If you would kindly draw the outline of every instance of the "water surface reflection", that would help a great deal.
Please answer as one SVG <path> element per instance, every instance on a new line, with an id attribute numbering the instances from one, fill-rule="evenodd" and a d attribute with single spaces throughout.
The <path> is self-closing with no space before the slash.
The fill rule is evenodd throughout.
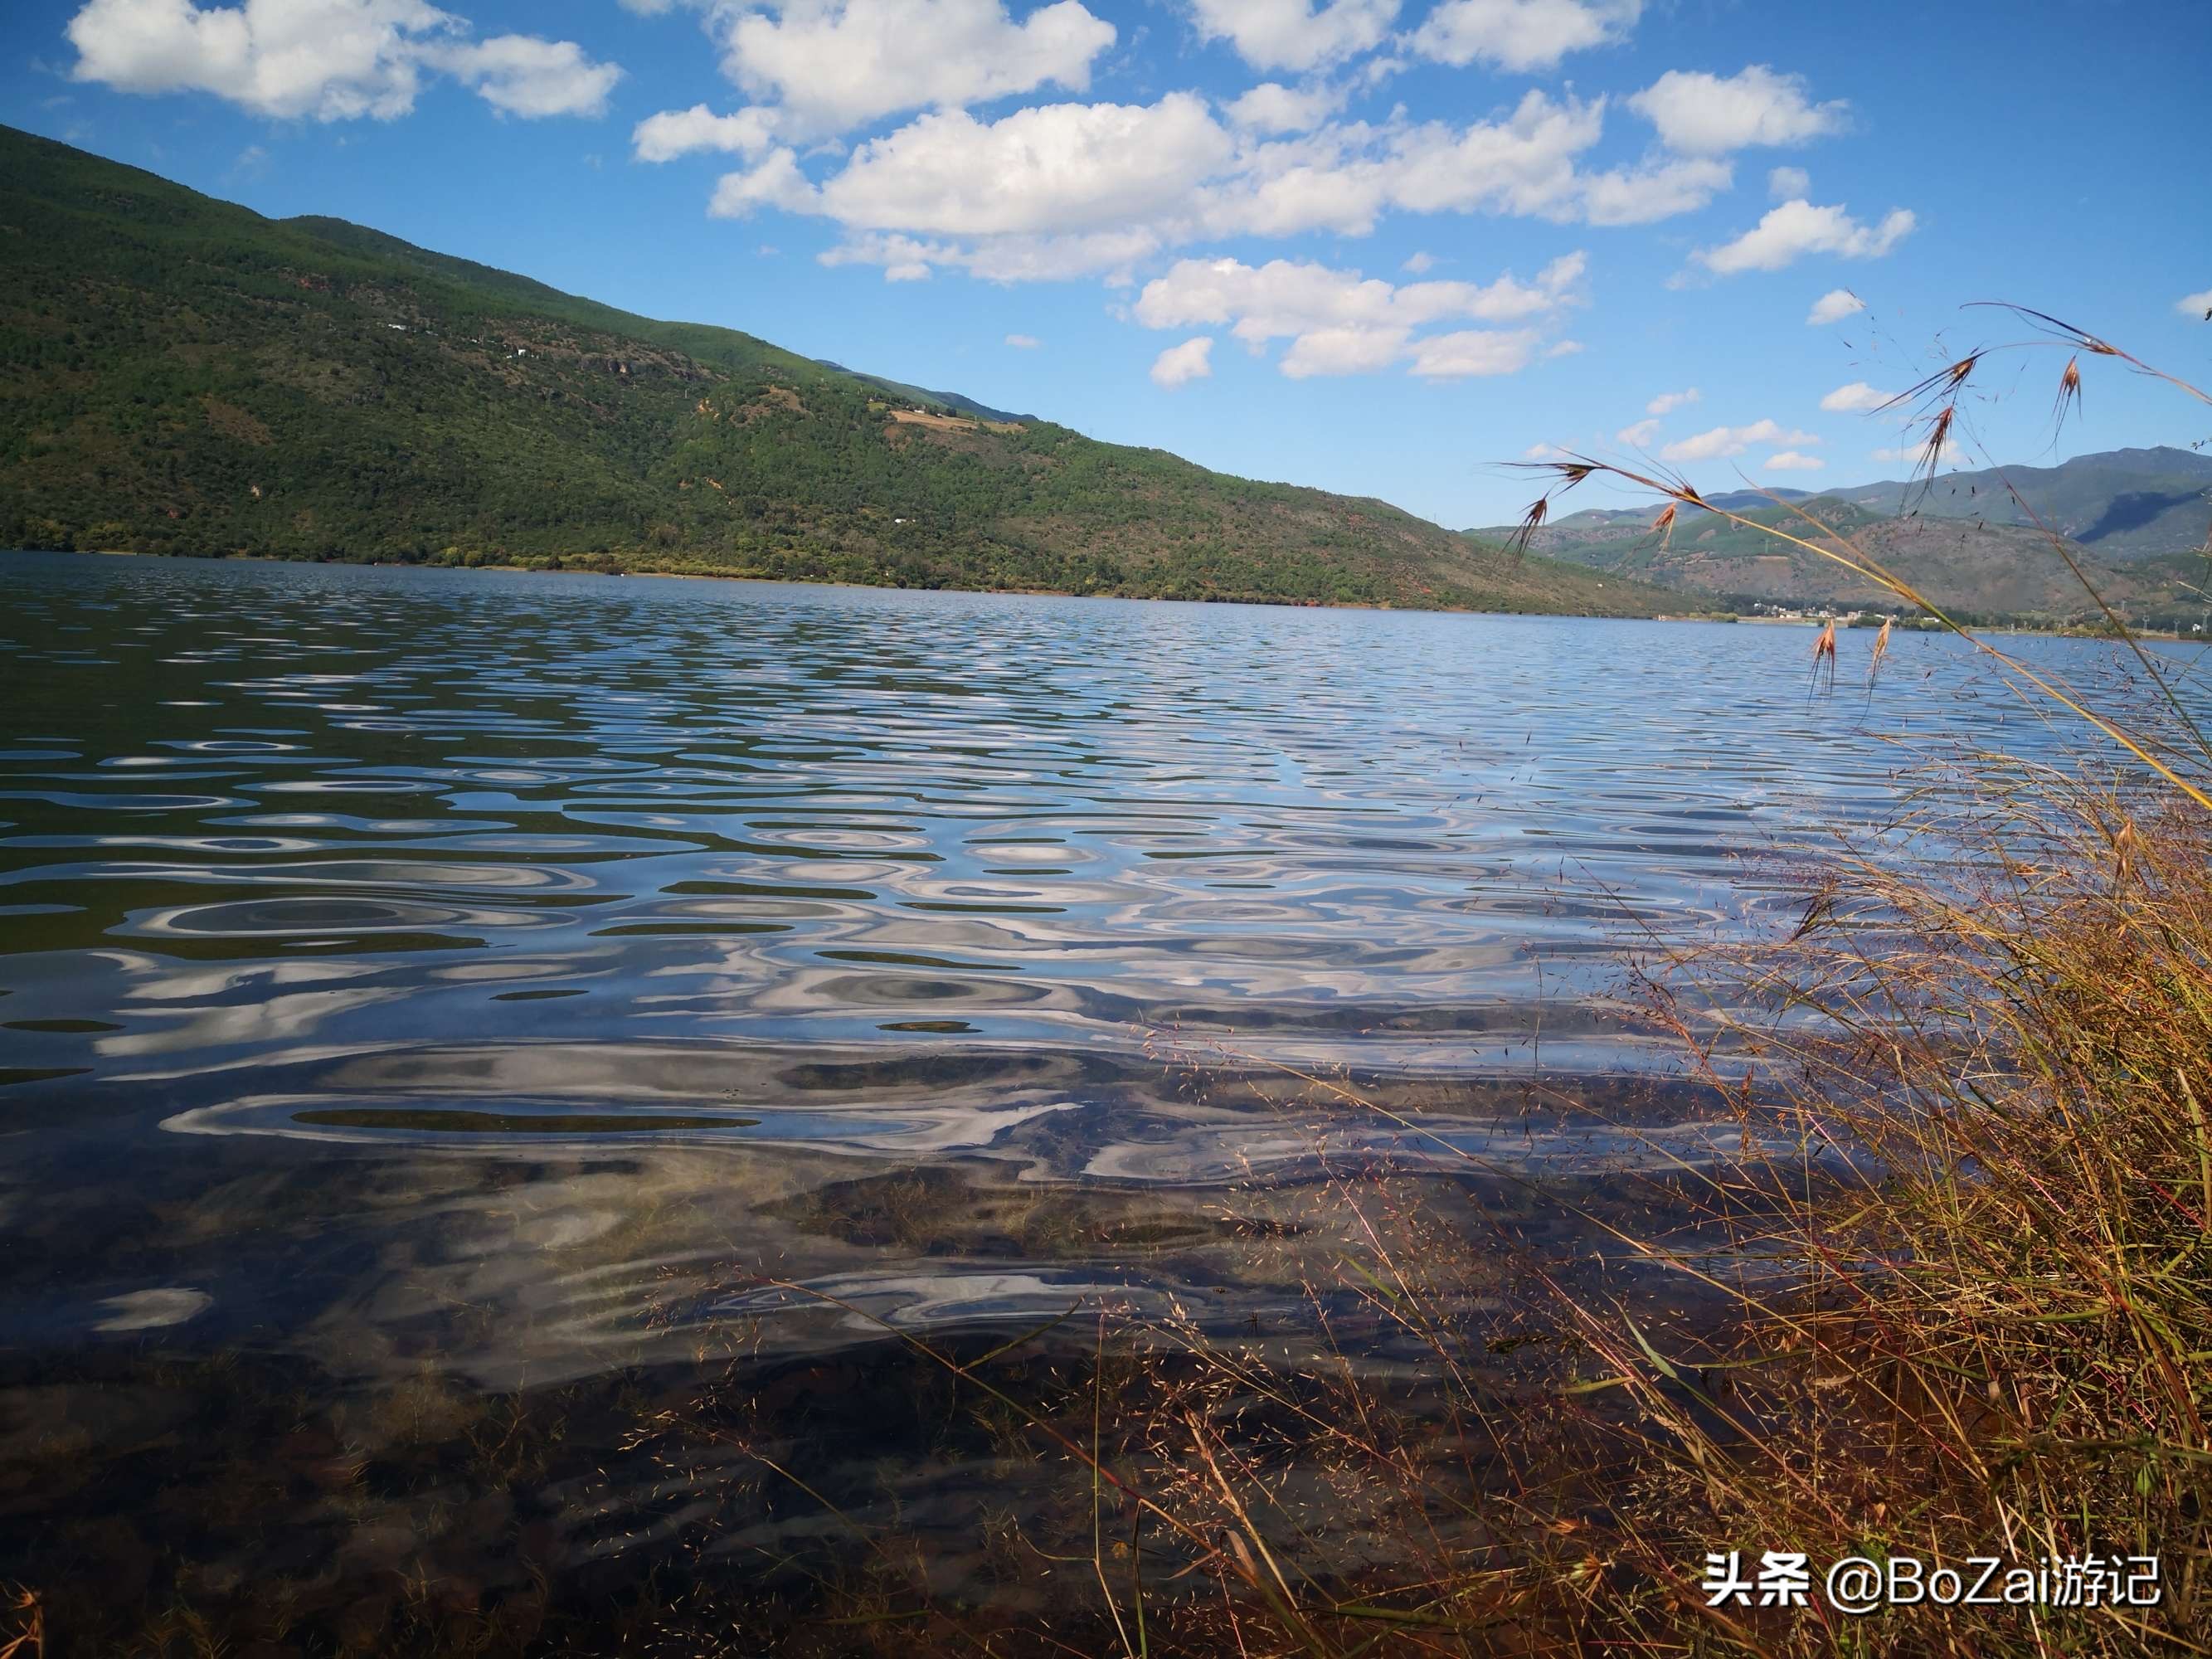
<path id="1" fill-rule="evenodd" d="M 1630 1099 L 1617 1080 L 1666 1071 L 1667 1047 L 1601 996 L 1625 941 L 1723 927 L 1777 896 L 1743 860 L 1893 810 L 1900 741 L 2047 743 L 2039 724 L 1951 642 L 1904 636 L 1878 703 L 1802 696 L 1804 635 L 1782 629 L 1221 607 L 554 576 L 16 556 L 0 562 L 0 915 L 1 1107 L 11 1138 L 0 1216 L 16 1243 L 0 1293 L 16 1342 L 253 1340 L 370 1364 L 434 1307 L 474 1309 L 439 1351 L 471 1376 L 589 1369 L 612 1344 L 660 1341 L 671 1263 L 747 1257 L 842 1284 L 868 1273 L 948 1318 L 1021 1315 L 1081 1284 L 1171 1285 L 1191 1260 L 957 1263 L 790 1227 L 793 1194 L 881 1172 L 945 1168 L 992 1189 L 1073 1186 L 1178 1194 L 1186 1210 L 1359 1158 L 1447 1164 L 1461 1150 L 1551 1180 L 1714 1157 L 1695 1089 L 1662 1083 Z M 1286 1073 L 1344 1071 L 1422 1113 L 1425 1139 L 1285 1089 Z M 1170 1058 L 1215 1053 L 1203 1081 Z"/>

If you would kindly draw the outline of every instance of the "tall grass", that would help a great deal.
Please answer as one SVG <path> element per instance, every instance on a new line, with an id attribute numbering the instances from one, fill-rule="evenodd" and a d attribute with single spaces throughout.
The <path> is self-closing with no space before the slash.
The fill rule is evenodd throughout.
<path id="1" fill-rule="evenodd" d="M 2071 770 L 1972 755 L 1924 778 L 1879 847 L 1831 857 L 1771 934 L 1691 951 L 1655 939 L 1636 966 L 1635 989 L 1704 1086 L 1704 1139 L 1648 1136 L 1638 1172 L 1540 1185 L 1337 1078 L 1285 1073 L 1285 1098 L 1387 1122 L 1419 1158 L 1392 1170 L 1337 1166 L 1303 1200 L 1324 1226 L 1255 1226 L 1253 1246 L 1306 1305 L 1230 1335 L 1198 1307 L 1059 1320 L 1012 1339 L 934 1343 L 883 1324 L 884 1342 L 905 1361 L 842 1408 L 890 1413 L 890 1397 L 945 1425 L 947 1462 L 989 1454 L 994 1498 L 1019 1490 L 1024 1508 L 975 1517 L 1002 1603 L 980 1607 L 945 1591 L 922 1535 L 894 1536 L 799 1460 L 775 1389 L 740 1371 L 641 1414 L 630 1448 L 655 1462 L 673 1513 L 712 1513 L 774 1571 L 750 1589 L 708 1532 L 690 1572 L 556 1638 L 520 1600 L 480 1618 L 409 1604 L 410 1651 L 599 1652 L 592 1633 L 620 1629 L 622 1651 L 1165 1656 L 1567 1653 L 2065 1655 L 2206 1652 L 2212 1640 L 2212 757 L 2172 672 L 2106 611 L 2136 668 L 2136 696 L 2096 695 L 1945 621 L 2087 741 Z M 2032 1569 L 2056 1557 L 2160 1557 L 2161 1599 L 2150 1607 L 1910 1606 L 1852 1616 L 1819 1593 L 1820 1570 L 1838 1559 L 1911 1557 L 1960 1569 L 1978 1556 Z M 1654 492 L 1660 533 L 1707 511 L 1875 578 L 1903 604 L 1944 618 L 1942 605 L 1824 526 L 1769 525 L 1710 504 L 1686 479 L 1579 456 L 1550 465 L 1554 494 L 1602 473 Z M 1814 1583 L 1806 1607 L 1715 1604 L 1704 1583 L 1708 1556 L 1805 1555 Z M 1949 364 L 1917 389 L 1931 470 L 1962 428 L 1959 397 L 1990 352 Z M 0 1659 L 42 1652 L 48 1624 L 40 1596 L 0 1584 Z M 855 1545 L 842 1576 L 812 1565 L 806 1527 L 744 1534 L 786 1500 Z M 2114 347 L 2027 313 L 2070 347 L 2057 409 L 2078 400 L 2081 356 L 2142 367 Z M 1596 1109 L 1571 1082 L 1532 1081 L 1526 1111 L 1565 1121 Z M 181 1613 L 134 1651 L 229 1651 Z M 1839 642 L 1826 629 L 1811 666 L 1832 688 Z M 1608 1131 L 1632 1146 L 1650 1120 L 1625 1104 Z M 1872 708 L 1889 635 L 1882 629 L 1864 666 Z"/>
<path id="2" fill-rule="evenodd" d="M 1926 781 L 1910 836 L 1831 860 L 1789 928 L 1695 953 L 1656 948 L 1638 971 L 1650 1013 L 1673 1030 L 1736 1135 L 1733 1158 L 1662 1171 L 1644 1224 L 1587 1209 L 1602 1267 L 1561 1260 L 1506 1215 L 1437 1211 L 1432 1186 L 1346 1176 L 1335 1191 L 1364 1243 L 1316 1292 L 1316 1339 L 1273 1353 L 1182 1334 L 1195 1369 L 1124 1397 L 1145 1453 L 1120 1476 L 1183 1537 L 1213 1540 L 1172 1565 L 1219 1590 L 1145 1627 L 1137 1583 L 1098 1575 L 1118 1652 L 1194 1651 L 1351 1653 L 1583 1650 L 1994 1654 L 2204 1652 L 2212 1643 L 2212 756 L 2170 671 L 2098 596 L 2060 537 L 2050 540 L 2134 659 L 2136 695 L 2116 704 L 1977 635 L 1857 543 L 1809 520 L 1772 526 L 1712 504 L 1682 477 L 1570 455 L 1523 522 L 1532 533 L 1558 494 L 1604 474 L 1662 501 L 1655 533 L 1705 512 L 1850 568 L 1949 628 L 2087 739 L 2072 770 L 1977 755 Z M 1853 1615 L 1820 1594 L 1826 1563 L 1909 1556 L 1969 1571 L 1972 1557 L 2034 1570 L 2065 1558 L 2160 1558 L 2155 1606 L 1914 1605 Z M 1704 1582 L 1709 1554 L 1807 1556 L 1814 1587 L 1803 1607 L 1715 1603 Z M 1909 392 L 1929 477 L 1966 425 L 1960 397 L 1999 346 L 1952 362 Z M 2080 329 L 2012 307 L 2069 355 L 2057 415 L 2079 404 L 2081 357 L 2109 360 L 2204 396 Z M 1425 1138 L 1423 1125 L 1316 1078 L 1310 1087 Z M 1815 686 L 1834 684 L 1833 629 L 1815 647 Z M 1365 1319 L 1356 1341 L 1335 1328 L 1347 1292 Z M 1513 1179 L 1467 1158 L 1472 1191 Z M 1871 695 L 1889 641 L 1884 628 L 1865 667 Z"/>

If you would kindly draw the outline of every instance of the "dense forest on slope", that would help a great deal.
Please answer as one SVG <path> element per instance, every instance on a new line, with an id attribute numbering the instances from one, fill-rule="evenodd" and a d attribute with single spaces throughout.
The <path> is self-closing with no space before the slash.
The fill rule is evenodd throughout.
<path id="1" fill-rule="evenodd" d="M 731 329 L 649 320 L 331 218 L 276 221 L 59 144 L 0 128 L 0 545 L 332 560 L 554 565 L 933 586 L 1644 615 L 1668 601 L 1641 583 L 1534 556 L 1516 558 L 1376 501 L 1223 477 L 1158 451 L 1100 444 L 1066 428 L 811 361 Z"/>

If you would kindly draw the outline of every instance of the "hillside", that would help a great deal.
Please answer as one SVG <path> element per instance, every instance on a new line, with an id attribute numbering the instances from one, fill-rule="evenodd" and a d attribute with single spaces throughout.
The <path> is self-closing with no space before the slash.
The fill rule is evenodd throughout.
<path id="1" fill-rule="evenodd" d="M 0 545 L 422 562 L 549 564 L 912 586 L 1643 615 L 1670 602 L 1656 590 L 1538 556 L 1514 559 L 1380 502 L 1217 475 L 1161 452 L 1097 443 L 1065 428 L 809 360 L 734 330 L 647 319 L 331 218 L 275 221 L 65 146 L 0 128 Z"/>
<path id="2" fill-rule="evenodd" d="M 1927 489 L 1893 481 L 1832 492 L 1845 501 L 1893 514 L 1905 507 L 1923 516 L 2033 527 L 2037 520 L 2114 564 L 2204 548 L 2212 522 L 2212 456 L 2168 447 L 2112 451 L 2079 456 L 2052 467 L 2021 467 L 1943 473 Z"/>
<path id="3" fill-rule="evenodd" d="M 2086 620 L 2094 609 L 2081 584 L 1995 471 L 1946 473 L 1927 489 L 1893 481 L 1814 495 L 1793 489 L 1715 495 L 1713 501 L 1757 521 L 1807 534 L 1804 514 L 1855 541 L 1923 592 L 1966 614 Z M 2107 599 L 2145 620 L 2191 621 L 2203 616 L 2204 544 L 2212 507 L 2212 459 L 2172 448 L 2084 455 L 2052 468 L 2005 470 L 2021 497 L 2069 541 L 2069 551 Z M 1837 564 L 1714 516 L 1686 512 L 1668 538 L 1651 534 L 1652 509 L 1585 508 L 1555 520 L 1532 538 L 1532 546 L 1552 556 L 1717 600 L 1848 605 L 1878 604 L 1881 590 Z M 1510 533 L 1500 528 L 1468 532 L 1486 538 Z"/>

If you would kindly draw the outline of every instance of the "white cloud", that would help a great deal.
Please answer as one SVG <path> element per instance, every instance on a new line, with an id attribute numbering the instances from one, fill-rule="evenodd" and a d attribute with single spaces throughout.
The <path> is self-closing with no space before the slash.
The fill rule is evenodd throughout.
<path id="1" fill-rule="evenodd" d="M 1318 328 L 1297 335 L 1280 362 L 1280 372 L 1288 378 L 1301 379 L 1318 375 L 1343 375 L 1376 372 L 1391 365 L 1404 356 L 1412 331 L 1402 326 L 1345 325 Z"/>
<path id="2" fill-rule="evenodd" d="M 1042 343 L 1037 337 L 1023 333 L 1009 333 L 1005 337 L 1005 343 L 1007 346 L 1020 349 L 1030 350 L 1038 349 Z"/>
<path id="3" fill-rule="evenodd" d="M 1160 352 L 1150 369 L 1151 379 L 1158 386 L 1170 390 L 1194 380 L 1211 376 L 1210 354 L 1214 341 L 1206 337 L 1196 337 Z"/>
<path id="4" fill-rule="evenodd" d="M 388 119 L 411 111 L 420 82 L 415 50 L 420 37 L 450 33 L 460 21 L 420 0 L 253 0 L 245 6 L 201 8 L 187 0 L 88 0 L 64 31 L 79 54 L 72 78 L 136 93 L 207 91 L 264 116 L 331 120 L 371 116 Z"/>
<path id="5" fill-rule="evenodd" d="M 1917 467 L 1925 462 L 1926 445 L 1905 444 L 1900 446 L 1876 447 L 1869 452 L 1870 458 L 1878 461 L 1910 463 Z M 1947 437 L 1936 463 L 1938 467 L 1974 466 L 1978 465 L 1966 450 L 1954 441 Z"/>
<path id="6" fill-rule="evenodd" d="M 795 154 L 787 148 L 775 149 L 757 166 L 748 171 L 726 173 L 719 180 L 708 210 L 712 217 L 743 217 L 761 205 L 775 205 L 795 211 L 807 211 L 817 198 L 814 187 L 798 168 Z"/>
<path id="7" fill-rule="evenodd" d="M 1318 85 L 1293 89 L 1271 81 L 1256 85 L 1223 107 L 1232 126 L 1262 134 L 1307 132 L 1339 111 L 1344 101 L 1343 91 Z"/>
<path id="8" fill-rule="evenodd" d="M 1587 259 L 1579 252 L 1554 260 L 1529 284 L 1506 275 L 1486 285 L 1437 280 L 1399 285 L 1312 263 L 1278 259 L 1255 268 L 1236 259 L 1182 260 L 1145 287 L 1133 308 L 1134 319 L 1152 329 L 1228 325 L 1233 336 L 1256 351 L 1277 338 L 1292 341 L 1279 366 L 1291 377 L 1374 372 L 1410 357 L 1416 374 L 1435 376 L 1509 373 L 1526 365 L 1541 337 L 1531 331 L 1467 331 L 1416 338 L 1418 329 L 1443 321 L 1516 322 L 1553 313 L 1575 302 Z"/>
<path id="9" fill-rule="evenodd" d="M 1824 469 L 1825 462 L 1819 458 L 1807 455 L 1795 450 L 1785 450 L 1769 456 L 1764 463 L 1764 470 L 1770 471 L 1817 471 Z"/>
<path id="10" fill-rule="evenodd" d="M 1540 441 L 1532 445 L 1523 452 L 1523 459 L 1530 460 L 1540 460 L 1570 459 L 1571 452 L 1548 443 Z"/>
<path id="11" fill-rule="evenodd" d="M 1416 252 L 1404 261 L 1401 267 L 1406 271 L 1417 275 L 1424 274 L 1434 268 L 1437 262 L 1432 255 L 1425 252 Z"/>
<path id="12" fill-rule="evenodd" d="M 1405 43 L 1419 56 L 1458 68 L 1476 62 L 1517 72 L 1551 69 L 1570 52 L 1595 47 L 1622 38 L 1636 25 L 1643 0 L 1443 0 Z"/>
<path id="13" fill-rule="evenodd" d="M 1771 419 L 1763 419 L 1749 425 L 1738 427 L 1722 426 L 1663 447 L 1660 457 L 1669 462 L 1697 461 L 1735 456 L 1756 444 L 1817 445 L 1821 441 L 1816 434 L 1784 428 Z"/>
<path id="14" fill-rule="evenodd" d="M 501 112 L 529 119 L 560 115 L 595 116 L 605 114 L 609 93 L 624 73 L 618 65 L 593 62 L 578 44 L 508 33 L 471 44 L 428 47 L 423 52 L 424 60 L 455 77 Z"/>
<path id="15" fill-rule="evenodd" d="M 1827 292 L 1814 302 L 1807 317 L 1807 325 L 1819 326 L 1832 323 L 1864 310 L 1864 302 L 1846 289 L 1836 289 Z"/>
<path id="16" fill-rule="evenodd" d="M 962 270 L 975 277 L 992 282 L 1058 281 L 1104 272 L 1109 285 L 1126 285 L 1134 263 L 1158 251 L 1158 239 L 1142 229 L 1054 235 L 1021 234 L 990 237 L 970 243 L 921 240 L 896 234 L 865 233 L 850 235 L 835 247 L 817 256 L 823 264 L 905 265 L 918 263 Z M 740 191 L 750 184 L 750 175 L 737 174 L 724 181 Z M 738 200 L 727 210 L 734 216 L 749 210 L 752 204 Z"/>
<path id="17" fill-rule="evenodd" d="M 1586 256 L 1577 252 L 1553 261 L 1528 285 L 1506 274 L 1487 286 L 1443 280 L 1398 285 L 1308 262 L 1275 260 L 1256 269 L 1235 259 L 1183 260 L 1146 287 L 1134 308 L 1137 319 L 1148 327 L 1232 324 L 1235 336 L 1250 345 L 1338 325 L 1415 326 L 1450 319 L 1493 322 L 1521 320 L 1554 311 L 1571 301 L 1587 265 Z"/>
<path id="18" fill-rule="evenodd" d="M 775 12 L 720 3 L 709 7 L 708 25 L 722 43 L 724 73 L 756 98 L 781 106 L 785 128 L 794 135 L 829 136 L 898 112 L 930 106 L 949 109 L 1054 85 L 1079 92 L 1088 89 L 1091 63 L 1115 42 L 1116 30 L 1074 0 L 1056 0 L 1016 23 L 1000 0 L 788 0 Z"/>
<path id="19" fill-rule="evenodd" d="M 1819 403 L 1821 410 L 1832 412 L 1866 412 L 1881 408 L 1893 401 L 1893 395 L 1878 390 L 1863 381 L 1856 381 L 1837 388 L 1823 397 Z"/>
<path id="20" fill-rule="evenodd" d="M 1397 0 L 1330 0 L 1316 9 L 1310 0 L 1191 0 L 1194 21 L 1204 39 L 1228 40 L 1245 62 L 1260 70 L 1307 70 L 1368 51 L 1381 42 L 1397 13 Z"/>
<path id="21" fill-rule="evenodd" d="M 272 118 L 395 118 L 412 110 L 425 70 L 452 74 L 503 112 L 525 116 L 599 113 L 621 69 L 591 60 L 575 43 L 511 34 L 471 43 L 465 21 L 420 0 L 243 0 L 242 5 L 201 7 L 191 0 L 88 0 L 64 28 L 78 55 L 71 76 L 132 93 L 206 92 Z"/>
<path id="22" fill-rule="evenodd" d="M 928 114 L 894 133 L 865 144 L 817 192 L 818 210 L 852 228 L 953 235 L 1081 232 L 1118 227 L 1156 214 L 1164 203 L 1180 199 L 1232 157 L 1233 146 L 1198 97 L 1173 92 L 1152 106 L 1061 104 L 1021 109 L 988 125 L 958 110 Z"/>
<path id="23" fill-rule="evenodd" d="M 1135 262 L 1180 244 L 1240 236 L 1285 237 L 1316 231 L 1363 236 L 1387 213 L 1488 213 L 1601 224 L 1641 222 L 1701 204 L 1730 180 L 1727 163 L 1692 158 L 1595 174 L 1578 170 L 1577 160 L 1601 137 L 1603 104 L 1530 91 L 1504 116 L 1467 124 L 1328 122 L 1312 132 L 1275 139 L 1232 134 L 1194 94 L 1170 93 L 1151 106 L 1068 103 L 1030 106 L 989 122 L 959 111 L 936 111 L 861 146 L 817 185 L 807 179 L 789 143 L 720 181 L 710 212 L 731 216 L 767 204 L 836 220 L 849 232 L 832 263 L 926 259 L 996 280 L 1061 278 L 1090 272 L 1127 273 Z"/>
<path id="24" fill-rule="evenodd" d="M 1656 416 L 1664 416 L 1677 409 L 1695 404 L 1700 400 L 1701 393 L 1698 387 L 1690 387 L 1680 392 L 1665 392 L 1654 397 L 1646 405 L 1646 414 Z"/>
<path id="25" fill-rule="evenodd" d="M 1593 224 L 1615 226 L 1647 223 L 1697 210 L 1734 183 L 1732 170 L 1727 162 L 1698 157 L 1644 162 L 1584 177 L 1581 182 L 1582 214 Z"/>
<path id="26" fill-rule="evenodd" d="M 1716 275 L 1727 276 L 1750 270 L 1777 270 L 1810 253 L 1827 253 L 1852 259 L 1882 257 L 1916 227 L 1915 216 L 1908 210 L 1894 210 L 1875 228 L 1852 219 L 1842 206 L 1815 206 L 1800 198 L 1771 209 L 1753 228 L 1720 247 L 1698 250 L 1691 258 Z"/>
<path id="27" fill-rule="evenodd" d="M 1559 339 L 1546 348 L 1543 356 L 1547 359 L 1555 359 L 1580 354 L 1587 349 L 1584 343 L 1572 339 Z"/>
<path id="28" fill-rule="evenodd" d="M 1468 330 L 1428 336 L 1413 343 L 1411 373 L 1417 376 L 1437 379 L 1500 375 L 1515 373 L 1527 366 L 1540 337 L 1534 330 L 1503 331 Z"/>
<path id="29" fill-rule="evenodd" d="M 1615 434 L 1615 441 L 1628 447 L 1640 449 L 1647 447 L 1656 441 L 1662 423 L 1656 418 L 1646 418 L 1620 430 Z"/>
<path id="30" fill-rule="evenodd" d="M 1554 100 L 1532 88 L 1505 117 L 1458 126 L 1443 122 L 1334 125 L 1302 139 L 1258 146 L 1241 155 L 1235 177 L 1218 184 L 1208 197 L 1212 230 L 1220 234 L 1292 234 L 1310 228 L 1364 235 L 1383 212 L 1489 212 L 1606 225 L 1646 222 L 1701 206 L 1730 181 L 1725 162 L 1665 161 L 1595 174 L 1578 170 L 1577 159 L 1602 137 L 1603 100 Z"/>
<path id="31" fill-rule="evenodd" d="M 691 153 L 715 151 L 754 157 L 774 147 L 776 121 L 773 112 L 752 106 L 727 115 L 714 115 L 703 102 L 684 111 L 663 111 L 640 121 L 632 134 L 633 155 L 640 161 L 659 163 Z"/>
<path id="32" fill-rule="evenodd" d="M 1791 145 L 1841 130 L 1848 106 L 1841 101 L 1814 105 L 1807 98 L 1807 83 L 1802 76 L 1778 73 L 1765 65 L 1751 65 L 1730 78 L 1702 72 L 1670 70 L 1648 88 L 1630 96 L 1626 103 L 1652 122 L 1663 145 L 1681 155 L 1719 155 L 1747 147 Z"/>
<path id="33" fill-rule="evenodd" d="M 2212 311 L 2212 289 L 2184 296 L 2176 304 L 2176 312 L 2195 318 L 2202 318 Z"/>
<path id="34" fill-rule="evenodd" d="M 1809 173 L 1801 167 L 1783 166 L 1771 169 L 1768 175 L 1768 191 L 1771 198 L 1778 202 L 1808 197 L 1811 187 Z"/>

